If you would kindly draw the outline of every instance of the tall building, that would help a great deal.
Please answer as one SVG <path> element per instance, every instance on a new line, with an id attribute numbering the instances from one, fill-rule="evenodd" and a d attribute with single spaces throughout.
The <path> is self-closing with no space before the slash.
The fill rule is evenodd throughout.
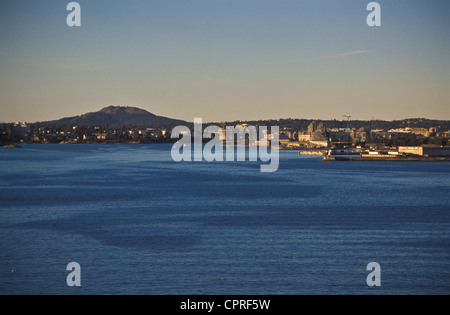
<path id="1" fill-rule="evenodd" d="M 308 127 L 308 133 L 311 134 L 315 132 L 317 128 L 317 125 L 315 121 L 313 121 Z"/>

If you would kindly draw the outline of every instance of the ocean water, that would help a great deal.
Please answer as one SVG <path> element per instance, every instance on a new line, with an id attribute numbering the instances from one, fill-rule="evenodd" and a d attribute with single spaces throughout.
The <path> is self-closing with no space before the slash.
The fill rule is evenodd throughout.
<path id="1" fill-rule="evenodd" d="M 450 294 L 450 164 L 413 162 L 322 162 L 320 157 L 300 156 L 294 151 L 280 151 L 280 170 L 275 173 L 259 173 L 260 162 L 174 163 L 170 155 L 171 145 L 27 145 L 22 149 L 0 149 L 0 294 L 206 294 L 210 295 L 235 294 Z M 66 284 L 67 266 L 72 261 L 81 265 L 81 287 L 70 287 Z M 365 281 L 369 273 L 366 268 L 371 261 L 381 265 L 381 287 L 369 287 Z"/>

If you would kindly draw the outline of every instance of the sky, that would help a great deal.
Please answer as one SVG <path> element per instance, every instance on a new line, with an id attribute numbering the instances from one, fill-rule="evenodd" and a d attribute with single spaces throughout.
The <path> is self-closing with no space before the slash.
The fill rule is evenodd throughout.
<path id="1" fill-rule="evenodd" d="M 381 7 L 381 27 L 369 27 L 366 22 L 368 0 L 92 0 L 77 1 L 81 7 L 81 27 L 69 27 L 66 22 L 68 0 L 16 0 L 0 2 L 0 122 L 26 121 L 31 122 L 50 120 L 96 111 L 110 105 L 139 107 L 158 115 L 190 121 L 197 117 L 210 122 L 289 118 L 346 120 L 343 115 L 362 120 L 378 119 L 389 120 L 411 118 L 450 119 L 450 0 L 377 0 Z"/>

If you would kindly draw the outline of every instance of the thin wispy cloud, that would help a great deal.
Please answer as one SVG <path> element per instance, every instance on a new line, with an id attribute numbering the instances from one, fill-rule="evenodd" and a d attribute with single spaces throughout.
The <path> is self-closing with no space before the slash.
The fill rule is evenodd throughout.
<path id="1" fill-rule="evenodd" d="M 352 51 L 344 52 L 343 53 L 332 55 L 316 58 L 319 59 L 328 59 L 345 57 L 359 55 L 370 53 L 373 52 L 370 50 L 356 50 Z"/>

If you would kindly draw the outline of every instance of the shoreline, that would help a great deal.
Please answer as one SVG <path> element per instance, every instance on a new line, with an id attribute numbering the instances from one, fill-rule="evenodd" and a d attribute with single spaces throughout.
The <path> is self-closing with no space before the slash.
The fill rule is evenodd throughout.
<path id="1" fill-rule="evenodd" d="M 389 161 L 396 162 L 450 162 L 450 157 L 424 157 L 420 156 L 414 157 L 401 157 L 397 156 L 388 158 L 384 157 L 364 157 L 348 156 L 344 157 L 334 156 L 324 156 L 323 161 L 331 162 L 338 161 L 361 161 L 374 162 L 378 161 L 385 162 Z"/>

